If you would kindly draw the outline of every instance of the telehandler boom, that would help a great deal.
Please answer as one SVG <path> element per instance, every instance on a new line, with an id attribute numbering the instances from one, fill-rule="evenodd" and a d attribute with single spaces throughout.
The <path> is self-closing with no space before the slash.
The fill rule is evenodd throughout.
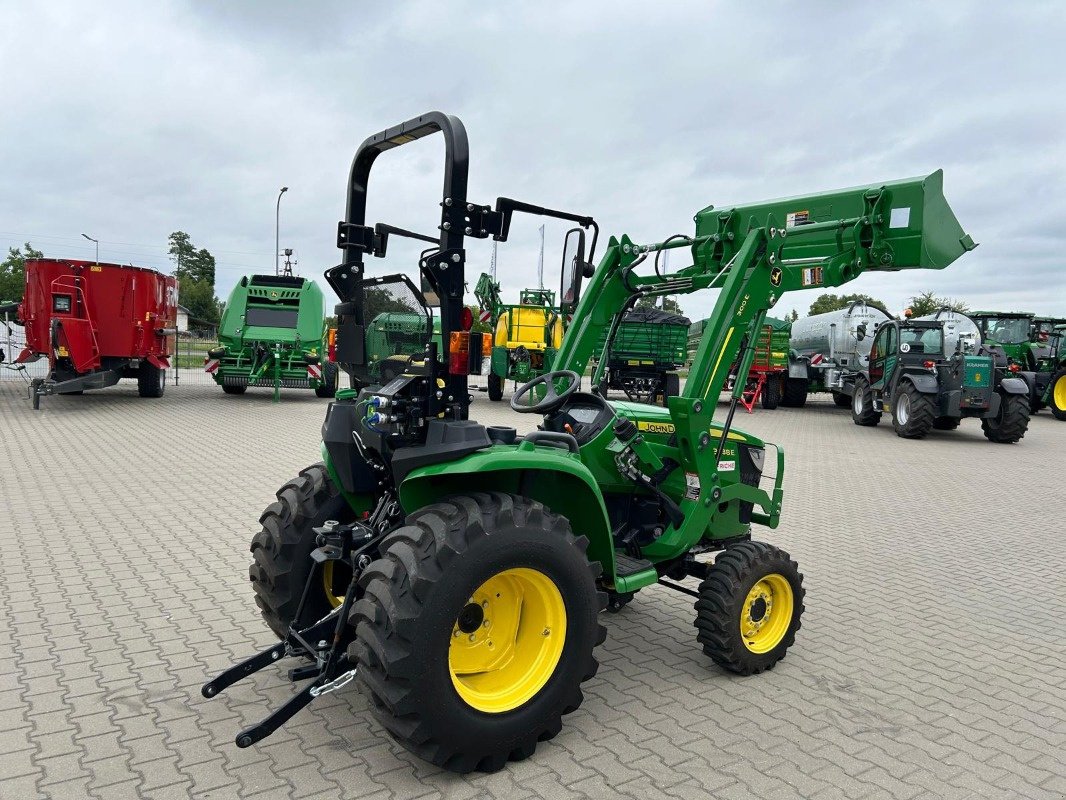
<path id="1" fill-rule="evenodd" d="M 716 664 L 745 676 L 771 668 L 786 654 L 800 626 L 804 592 L 797 563 L 778 547 L 752 540 L 752 525 L 777 528 L 783 496 L 784 456 L 778 447 L 773 473 L 764 476 L 767 443 L 731 427 L 765 314 L 787 290 L 840 286 L 868 270 L 944 268 L 972 246 L 942 196 L 942 174 L 696 214 L 696 232 L 649 245 L 612 237 L 598 268 L 585 261 L 585 230 L 596 230 L 592 219 L 499 197 L 493 207 L 467 201 L 467 136 L 460 120 L 434 111 L 371 137 L 358 149 L 350 176 L 348 210 L 337 237 L 345 260 L 326 275 L 340 297 L 337 356 L 356 388 L 340 391 L 323 424 L 323 460 L 280 489 L 252 543 L 251 580 L 263 617 L 281 641 L 204 684 L 207 698 L 286 655 L 306 659 L 289 677 L 306 683 L 285 705 L 237 735 L 237 746 L 248 747 L 271 733 L 313 699 L 355 681 L 369 698 L 369 708 L 393 738 L 419 756 L 452 771 L 495 770 L 529 756 L 582 702 L 581 684 L 596 673 L 595 647 L 607 635 L 598 612 L 621 609 L 641 587 L 659 583 L 694 597 L 699 643 Z M 575 221 L 564 247 L 565 295 L 578 304 L 552 370 L 521 386 L 510 401 L 513 411 L 543 415 L 541 427 L 519 438 L 516 429 L 470 421 L 467 379 L 476 362 L 463 301 L 466 237 L 505 240 L 516 211 Z M 446 161 L 438 241 L 419 258 L 420 278 L 441 303 L 441 349 L 427 339 L 423 359 L 383 386 L 368 382 L 365 343 L 365 255 L 384 256 L 392 226 L 365 224 L 365 201 L 371 165 L 385 151 L 437 132 L 445 138 Z M 684 389 L 664 407 L 609 401 L 580 388 L 584 371 L 605 327 L 612 333 L 641 296 L 720 290 Z M 724 421 L 714 421 L 720 393 L 738 354 L 741 370 Z M 670 247 L 689 250 L 692 264 L 669 274 L 658 268 L 658 253 Z M 409 279 L 395 279 L 390 290 L 407 298 L 424 296 Z M 637 274 L 638 265 L 655 263 L 653 274 Z M 678 583 L 689 576 L 701 580 L 698 589 Z"/>

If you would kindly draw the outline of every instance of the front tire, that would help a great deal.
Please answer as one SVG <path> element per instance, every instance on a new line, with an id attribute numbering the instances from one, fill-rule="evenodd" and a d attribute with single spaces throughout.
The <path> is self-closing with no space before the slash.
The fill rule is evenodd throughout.
<path id="1" fill-rule="evenodd" d="M 742 675 L 751 675 L 770 669 L 784 657 L 801 625 L 804 594 L 802 574 L 787 552 L 766 543 L 752 541 L 731 546 L 720 554 L 699 587 L 699 598 L 695 604 L 698 639 L 707 655 L 717 664 L 727 670 Z"/>
<path id="2" fill-rule="evenodd" d="M 266 623 L 279 638 L 284 637 L 295 616 L 305 584 L 314 565 L 310 555 L 317 545 L 314 529 L 330 519 L 348 523 L 355 517 L 355 513 L 331 481 L 325 464 L 319 463 L 305 469 L 276 492 L 277 501 L 266 508 L 259 519 L 263 529 L 252 538 L 250 548 L 253 558 L 249 573 L 257 604 Z M 340 603 L 350 581 L 350 571 L 338 567 L 322 571 L 322 580 L 315 581 L 301 620 L 309 624 L 321 618 Z"/>
<path id="3" fill-rule="evenodd" d="M 1057 420 L 1066 421 L 1066 368 L 1054 374 L 1050 381 L 1049 404 L 1050 409 L 1053 415 Z"/>
<path id="4" fill-rule="evenodd" d="M 915 386 L 908 381 L 899 386 L 892 404 L 892 420 L 894 432 L 902 438 L 913 439 L 923 438 L 932 430 L 936 415 L 935 403 L 932 396 L 919 392 Z"/>
<path id="5" fill-rule="evenodd" d="M 999 414 L 994 418 L 982 419 L 982 426 L 985 437 L 989 440 L 996 443 L 1015 443 L 1024 437 L 1028 427 L 1030 416 L 1030 401 L 1025 395 L 1002 395 Z"/>
<path id="6" fill-rule="evenodd" d="M 863 378 L 858 378 L 856 382 L 851 400 L 853 421 L 856 425 L 869 427 L 879 424 L 882 414 L 873 404 L 873 391 L 868 382 Z"/>
<path id="7" fill-rule="evenodd" d="M 503 392 L 503 379 L 494 373 L 490 372 L 487 379 L 488 391 L 488 396 L 491 401 L 498 401 L 502 400 Z"/>
<path id="8" fill-rule="evenodd" d="M 597 617 L 607 598 L 594 583 L 601 566 L 586 559 L 587 538 L 573 536 L 567 519 L 526 498 L 496 492 L 454 496 L 418 510 L 381 543 L 381 558 L 371 563 L 359 578 L 363 591 L 349 618 L 356 635 L 348 656 L 358 667 L 357 678 L 377 719 L 400 744 L 425 760 L 454 772 L 492 771 L 533 754 L 538 742 L 553 738 L 561 728 L 561 718 L 582 703 L 581 683 L 594 675 L 598 666 L 592 651 L 606 634 Z"/>

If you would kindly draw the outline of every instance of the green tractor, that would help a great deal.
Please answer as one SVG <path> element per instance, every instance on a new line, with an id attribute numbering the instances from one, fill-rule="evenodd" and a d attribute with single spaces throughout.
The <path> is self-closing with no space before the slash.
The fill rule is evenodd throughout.
<path id="1" fill-rule="evenodd" d="M 440 321 L 427 310 L 424 300 L 413 286 L 409 288 L 402 275 L 393 275 L 370 280 L 365 289 L 364 314 L 370 321 L 366 328 L 365 343 L 369 378 L 377 383 L 385 384 L 404 372 L 412 361 L 423 358 L 427 336 L 436 343 L 438 350 L 442 349 Z"/>
<path id="2" fill-rule="evenodd" d="M 1056 419 L 1066 421 L 1066 324 L 1057 324 L 1049 332 L 1046 339 L 1041 340 L 1042 350 L 1038 371 L 1050 376 L 1041 401 L 1048 406 Z"/>
<path id="3" fill-rule="evenodd" d="M 227 394 L 241 395 L 251 386 L 273 387 L 275 402 L 280 400 L 280 388 L 311 388 L 321 398 L 333 397 L 338 389 L 339 370 L 336 364 L 327 359 L 327 329 L 322 291 L 314 281 L 289 275 L 254 275 L 243 277 L 233 289 L 227 301 L 218 332 L 220 346 L 209 351 L 205 359 L 204 369 Z"/>
<path id="4" fill-rule="evenodd" d="M 1041 352 L 1046 346 L 1033 342 L 1034 314 L 1019 312 L 977 311 L 967 313 L 978 325 L 984 342 L 985 349 L 995 360 L 998 368 L 1004 368 L 1014 373 L 1025 382 L 1029 389 L 1030 413 L 1036 413 L 1044 407 L 1044 398 L 1051 375 L 1050 371 L 1041 368 L 1040 361 Z"/>
<path id="5" fill-rule="evenodd" d="M 552 370 L 519 387 L 510 405 L 541 423 L 521 437 L 512 427 L 482 425 L 469 418 L 468 374 L 474 365 L 461 311 L 468 238 L 505 240 L 514 212 L 572 220 L 572 215 L 503 198 L 482 206 L 467 199 L 468 145 L 460 120 L 434 111 L 368 138 L 358 150 L 349 176 L 347 217 L 339 226 L 344 261 L 326 275 L 339 296 L 337 356 L 354 383 L 331 403 L 323 426 L 323 458 L 280 489 L 252 542 L 251 582 L 263 617 L 280 641 L 203 685 L 206 698 L 284 657 L 302 658 L 288 676 L 304 684 L 285 704 L 236 736 L 238 747 L 251 747 L 316 698 L 355 682 L 387 734 L 419 757 L 452 771 L 497 770 L 560 733 L 563 717 L 582 705 L 582 684 L 596 673 L 595 647 L 607 636 L 599 612 L 622 609 L 642 588 L 660 584 L 693 599 L 697 642 L 714 664 L 745 676 L 775 667 L 795 640 L 804 607 L 802 575 L 788 552 L 754 538 L 753 530 L 778 527 L 783 503 L 784 456 L 780 449 L 732 426 L 765 314 L 785 292 L 841 286 L 869 270 L 944 268 L 972 246 L 942 195 L 942 174 L 696 214 L 696 232 L 649 245 L 612 237 L 597 267 L 585 261 L 586 222 L 568 236 L 572 297 L 589 278 Z M 443 350 L 427 340 L 424 359 L 382 387 L 369 379 L 365 349 L 365 257 L 382 254 L 385 243 L 364 217 L 371 167 L 381 153 L 436 132 L 445 139 L 446 168 L 437 248 L 418 260 L 421 274 L 439 299 Z M 580 386 L 600 337 L 644 297 L 715 290 L 719 293 L 684 388 L 663 407 L 608 400 Z M 637 274 L 652 252 L 686 247 L 693 263 L 675 272 Z M 715 420 L 720 393 L 738 353 L 742 372 L 723 420 Z"/>
<path id="6" fill-rule="evenodd" d="M 993 354 L 970 352 L 959 329 L 965 325 L 974 333 L 971 343 L 977 344 L 975 325 L 963 315 L 943 310 L 934 317 L 924 319 L 890 320 L 879 325 L 873 340 L 868 363 L 844 391 L 852 390 L 852 415 L 855 425 L 876 426 L 884 411 L 890 411 L 894 432 L 902 438 L 916 439 L 925 437 L 931 430 L 955 430 L 964 418 L 980 418 L 985 438 L 995 443 L 1016 443 L 1026 434 L 1030 417 L 1028 385 L 1014 373 L 996 364 Z"/>

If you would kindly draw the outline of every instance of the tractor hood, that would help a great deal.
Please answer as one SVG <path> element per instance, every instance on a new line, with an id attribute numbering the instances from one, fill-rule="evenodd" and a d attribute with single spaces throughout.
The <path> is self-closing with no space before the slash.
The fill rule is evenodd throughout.
<path id="1" fill-rule="evenodd" d="M 611 401 L 611 405 L 617 414 L 633 421 L 642 435 L 647 435 L 668 437 L 674 435 L 675 427 L 668 409 L 659 406 L 623 401 Z M 764 447 L 763 441 L 754 436 L 732 428 L 727 436 L 729 440 L 741 442 L 754 447 Z M 710 429 L 712 437 L 721 435 L 722 426 L 713 423 Z"/>

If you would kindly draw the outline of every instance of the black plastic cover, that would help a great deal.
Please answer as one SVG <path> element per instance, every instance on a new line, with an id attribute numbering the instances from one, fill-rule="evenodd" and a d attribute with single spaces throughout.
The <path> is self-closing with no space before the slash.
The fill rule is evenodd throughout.
<path id="1" fill-rule="evenodd" d="M 397 449 L 392 457 L 391 464 L 394 480 L 398 485 L 414 469 L 432 464 L 456 460 L 476 451 L 493 445 L 484 426 L 471 420 L 448 420 L 432 419 L 427 424 L 425 445 L 409 446 Z"/>
<path id="2" fill-rule="evenodd" d="M 357 493 L 373 492 L 377 489 L 378 481 L 373 471 L 364 459 L 354 441 L 353 436 L 357 424 L 356 404 L 350 401 L 337 401 L 329 404 L 326 417 L 322 427 L 322 438 L 335 472 L 341 483 L 341 488 L 348 492 Z"/>

